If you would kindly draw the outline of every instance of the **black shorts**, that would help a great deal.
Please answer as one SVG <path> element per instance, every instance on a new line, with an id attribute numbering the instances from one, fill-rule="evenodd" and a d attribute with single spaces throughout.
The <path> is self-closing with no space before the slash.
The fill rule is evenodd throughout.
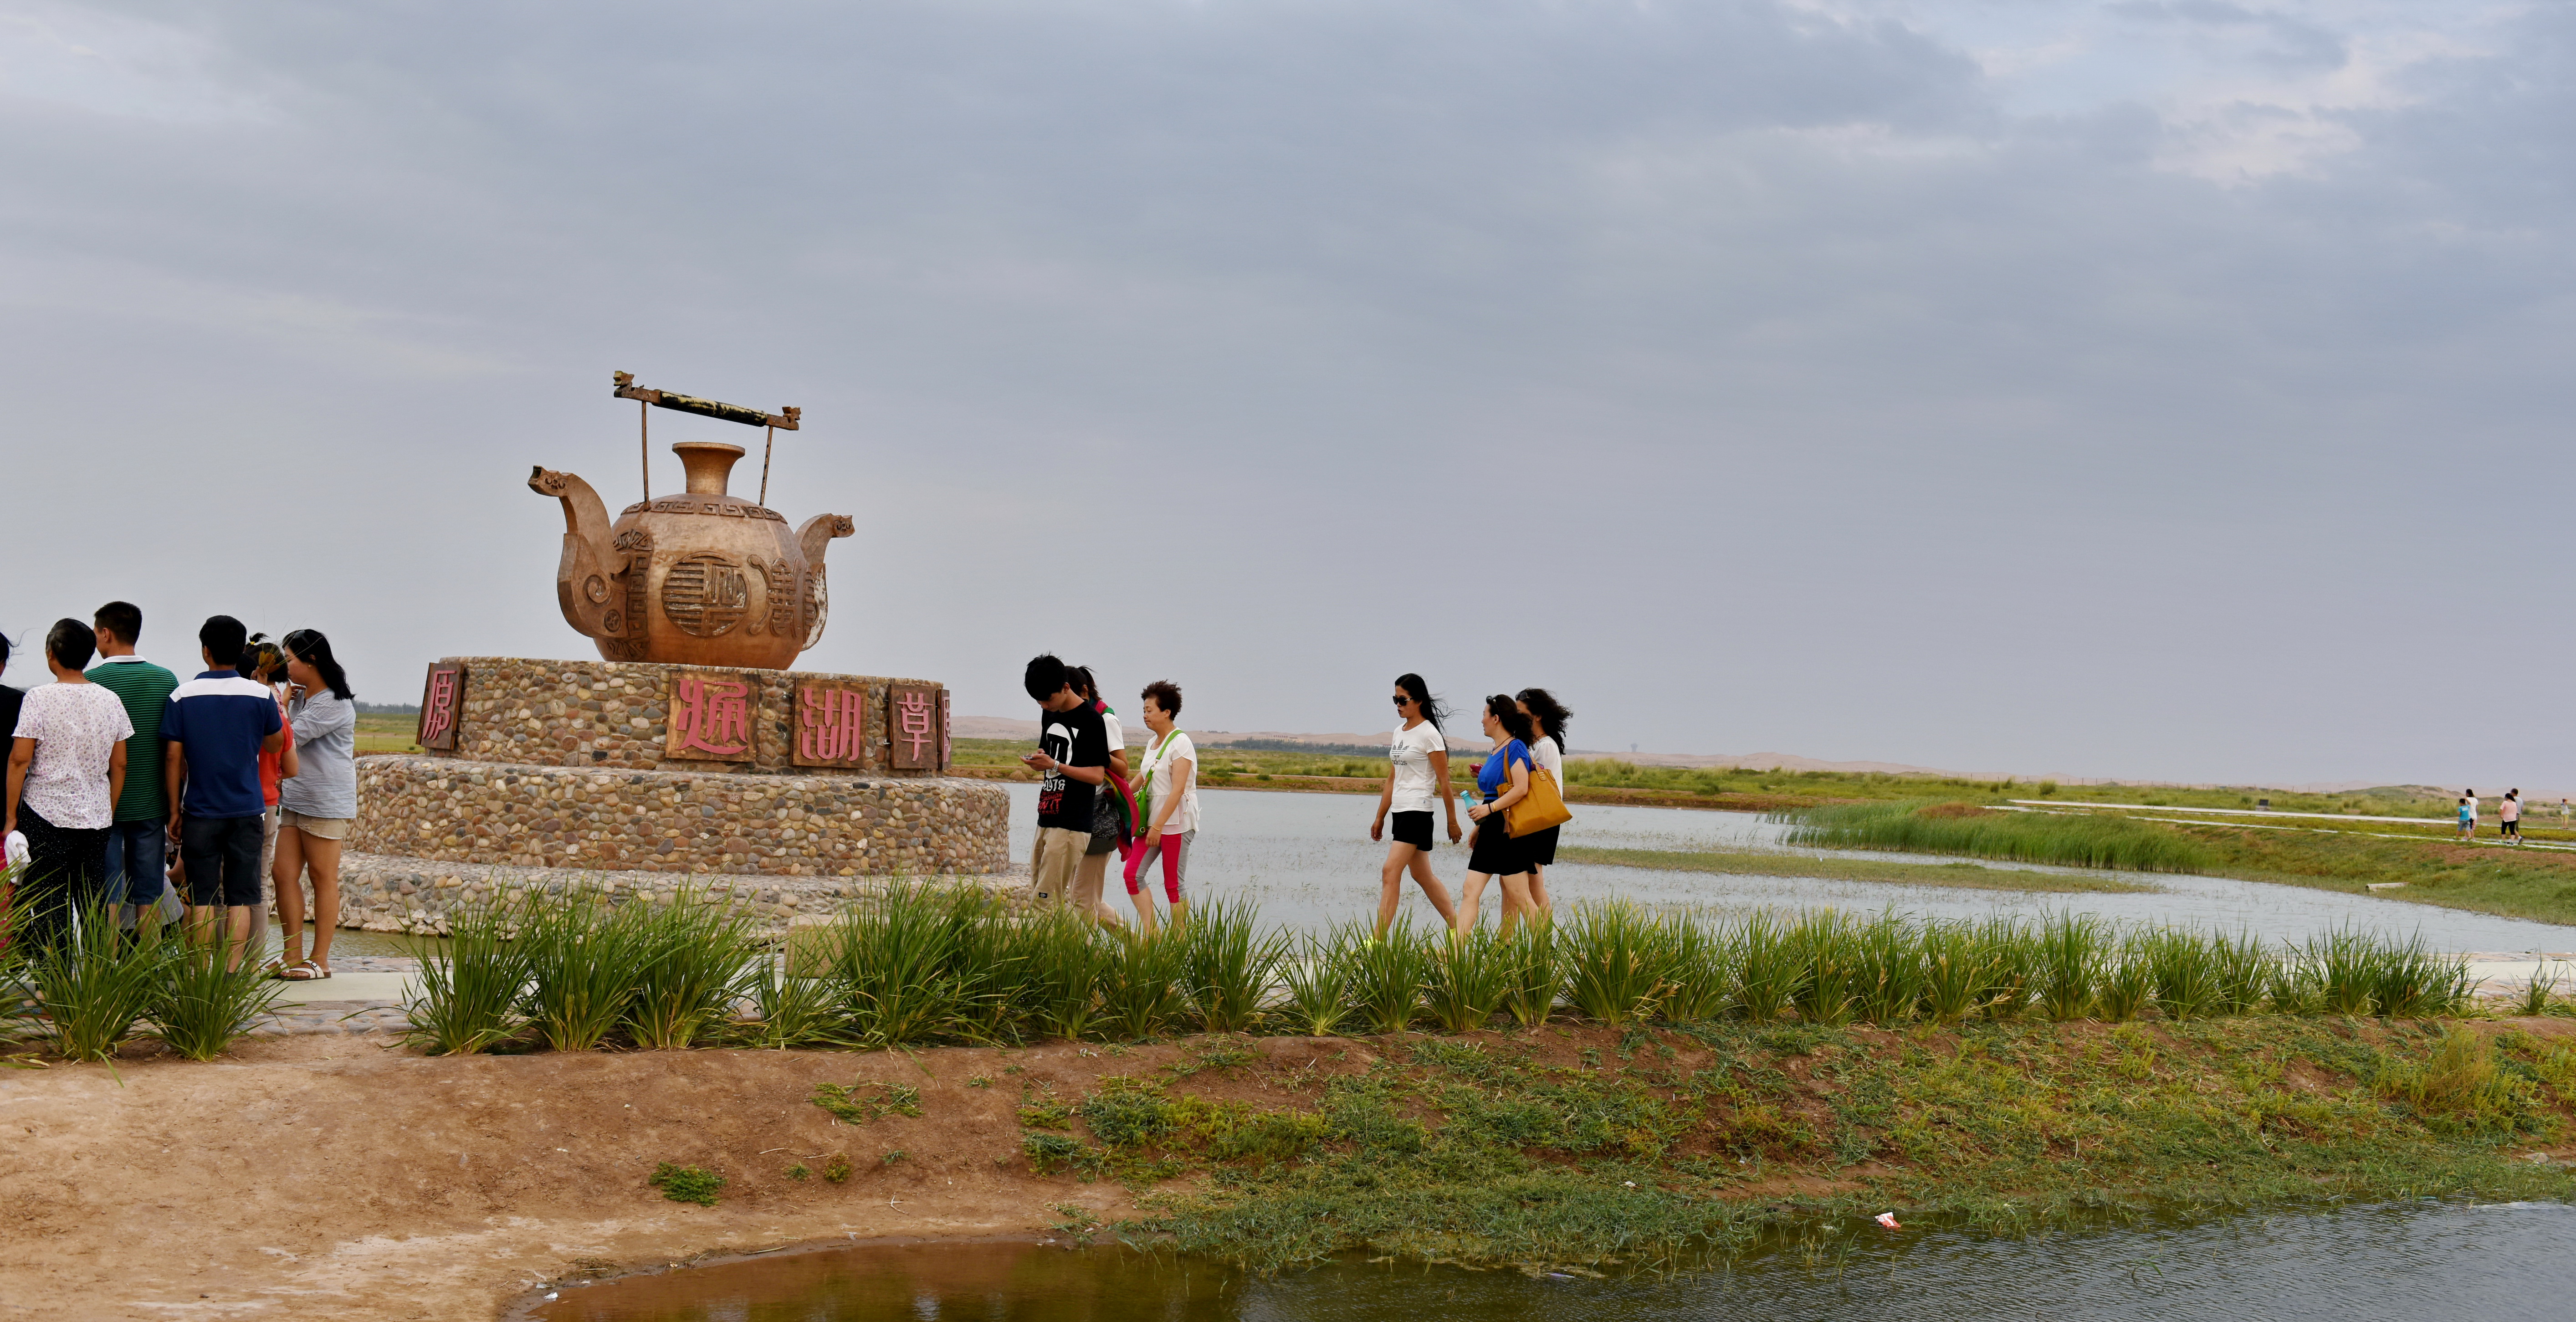
<path id="1" fill-rule="evenodd" d="M 1553 865 L 1561 826 L 1554 826 L 1516 839 L 1524 857 L 1529 864 L 1541 867 Z"/>
<path id="2" fill-rule="evenodd" d="M 189 904 L 200 907 L 255 907 L 263 901 L 260 866 L 265 834 L 264 815 L 238 818 L 185 818 L 182 823 L 181 858 L 185 868 Z"/>
<path id="3" fill-rule="evenodd" d="M 1520 842 L 1509 835 L 1503 814 L 1495 813 L 1484 818 L 1477 825 L 1475 840 L 1467 867 L 1468 871 L 1494 876 L 1509 876 L 1528 872 L 1528 862 Z"/>
<path id="4" fill-rule="evenodd" d="M 2519 819 L 2505 821 L 2501 823 L 2502 834 L 2519 837 Z"/>
<path id="5" fill-rule="evenodd" d="M 1431 850 L 1434 844 L 1434 814 L 1427 810 L 1417 811 L 1399 811 L 1391 814 L 1392 840 L 1397 843 L 1407 844 L 1426 851 Z"/>

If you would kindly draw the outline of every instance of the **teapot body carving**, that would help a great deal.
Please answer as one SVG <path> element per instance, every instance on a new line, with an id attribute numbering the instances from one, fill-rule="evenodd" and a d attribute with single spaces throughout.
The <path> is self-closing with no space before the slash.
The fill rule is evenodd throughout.
<path id="1" fill-rule="evenodd" d="M 567 524 L 557 576 L 558 600 L 568 624 L 595 641 L 603 659 L 787 670 L 802 651 L 820 641 L 828 613 L 823 557 L 830 540 L 854 532 L 847 515 L 817 515 L 792 532 L 782 515 L 726 493 L 730 467 L 745 453 L 741 447 L 708 441 L 673 444 L 687 471 L 687 491 L 628 506 L 612 526 L 596 492 L 578 476 L 537 467 L 528 479 L 532 491 L 561 500 Z"/>

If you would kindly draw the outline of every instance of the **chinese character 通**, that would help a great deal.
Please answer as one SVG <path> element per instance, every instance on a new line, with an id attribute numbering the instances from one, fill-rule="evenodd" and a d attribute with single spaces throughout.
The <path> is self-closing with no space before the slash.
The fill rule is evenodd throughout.
<path id="1" fill-rule="evenodd" d="M 749 684 L 741 681 L 702 680 L 694 676 L 681 676 L 676 683 L 677 697 L 672 710 L 672 727 L 677 751 L 696 749 L 720 758 L 739 758 L 748 755 L 751 736 L 748 703 Z"/>

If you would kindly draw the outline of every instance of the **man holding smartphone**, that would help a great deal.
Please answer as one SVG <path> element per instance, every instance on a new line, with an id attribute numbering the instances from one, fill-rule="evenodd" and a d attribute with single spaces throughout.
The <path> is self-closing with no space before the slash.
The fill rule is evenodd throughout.
<path id="1" fill-rule="evenodd" d="M 1105 726 L 1099 714 L 1075 692 L 1066 665 L 1052 654 L 1043 654 L 1029 661 L 1023 678 L 1026 691 L 1041 705 L 1040 752 L 1024 756 L 1023 763 L 1042 774 L 1031 866 L 1033 899 L 1040 904 L 1062 904 L 1068 900 L 1091 835 L 1095 795 L 1106 776 L 1108 757 Z"/>

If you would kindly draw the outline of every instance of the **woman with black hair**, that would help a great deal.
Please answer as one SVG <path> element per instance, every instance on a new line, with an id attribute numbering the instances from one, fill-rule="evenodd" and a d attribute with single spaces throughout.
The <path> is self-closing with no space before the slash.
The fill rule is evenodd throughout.
<path id="1" fill-rule="evenodd" d="M 1539 737 L 1530 744 L 1532 758 L 1537 768 L 1554 778 L 1560 797 L 1565 791 L 1563 756 L 1566 723 L 1572 714 L 1546 690 L 1534 687 L 1521 690 L 1514 699 L 1519 710 L 1530 719 Z M 1552 865 L 1561 827 L 1553 826 L 1518 838 L 1530 867 L 1530 894 L 1540 914 L 1552 916 L 1552 905 L 1544 884 L 1544 866 Z"/>
<path id="2" fill-rule="evenodd" d="M 1135 812 L 1123 726 L 1116 712 L 1101 698 L 1094 675 L 1088 666 L 1067 666 L 1066 674 L 1077 696 L 1101 718 L 1108 752 L 1107 776 L 1094 797 L 1092 833 L 1076 875 L 1074 890 L 1075 907 L 1110 929 L 1125 926 L 1105 900 L 1105 877 L 1111 853 L 1124 854 L 1135 836 Z"/>
<path id="3" fill-rule="evenodd" d="M 288 713 L 299 769 L 281 788 L 279 839 L 273 876 L 284 944 L 277 976 L 289 980 L 330 979 L 329 953 L 338 918 L 337 880 L 342 848 L 357 807 L 354 755 L 355 710 L 352 691 L 325 635 L 303 628 L 289 633 L 282 639 L 287 673 L 296 694 Z M 312 878 L 314 940 L 309 958 L 303 954 L 304 873 Z"/>
<path id="4" fill-rule="evenodd" d="M 1418 674 L 1407 673 L 1394 680 L 1393 702 L 1402 723 L 1392 736 L 1389 773 L 1370 831 L 1371 841 L 1383 840 L 1391 810 L 1395 834 L 1382 868 L 1376 934 L 1382 938 L 1392 923 L 1400 901 L 1403 878 L 1408 870 L 1446 924 L 1455 930 L 1458 920 L 1446 888 L 1434 874 L 1429 856 L 1433 846 L 1433 801 L 1445 806 L 1449 841 L 1456 844 L 1462 837 L 1455 802 L 1450 796 L 1448 755 L 1440 722 L 1447 713 Z"/>
<path id="5" fill-rule="evenodd" d="M 59 620 L 45 638 L 45 660 L 56 681 L 25 693 L 7 762 L 5 804 L 0 806 L 0 833 L 24 833 L 29 863 L 14 900 L 17 934 L 27 951 L 43 951 L 55 943 L 77 914 L 103 897 L 108 833 L 125 777 L 127 744 L 134 731 L 120 698 L 82 673 L 96 651 L 94 631 L 76 620 Z"/>
<path id="6" fill-rule="evenodd" d="M 1499 879 L 1503 892 L 1500 934 L 1509 936 L 1523 916 L 1537 913 L 1529 891 L 1529 866 L 1519 842 L 1510 834 L 1505 810 L 1528 796 L 1533 766 L 1527 743 L 1533 733 L 1531 722 L 1509 695 L 1491 695 L 1484 704 L 1483 729 L 1495 749 L 1478 771 L 1477 786 L 1483 801 L 1469 808 L 1469 816 L 1477 822 L 1455 930 L 1462 936 L 1475 930 L 1479 898 L 1489 879 Z"/>

